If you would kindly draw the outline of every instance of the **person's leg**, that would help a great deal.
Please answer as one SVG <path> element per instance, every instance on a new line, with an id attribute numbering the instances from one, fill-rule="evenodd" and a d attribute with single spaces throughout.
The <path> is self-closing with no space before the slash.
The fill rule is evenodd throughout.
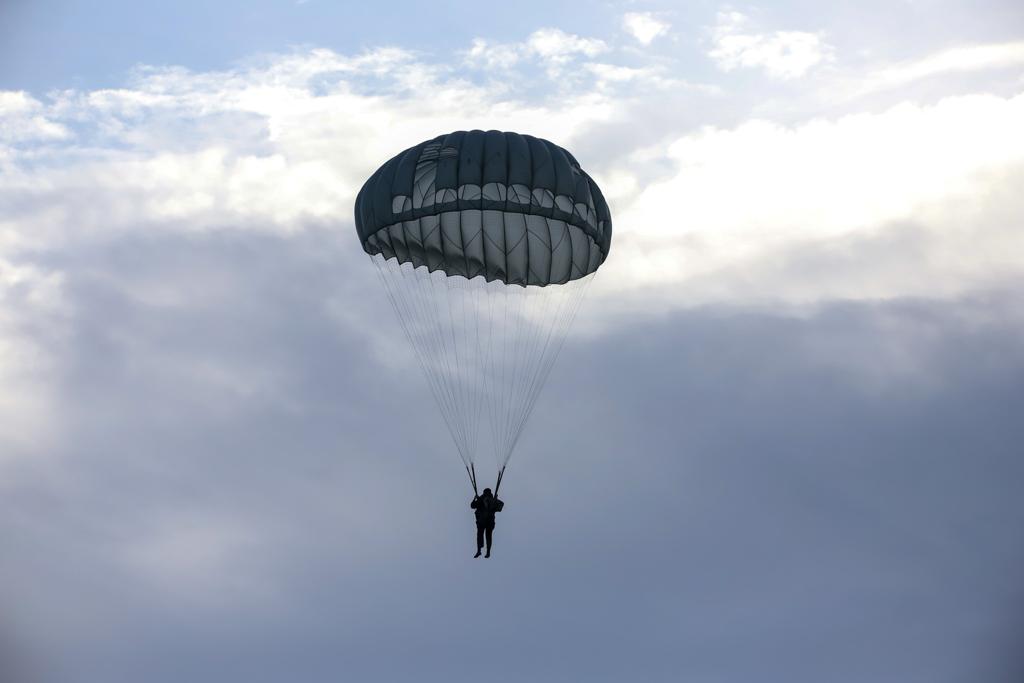
<path id="1" fill-rule="evenodd" d="M 477 533 L 476 537 L 477 545 L 477 551 L 475 557 L 479 557 L 484 543 L 484 530 L 481 525 L 477 525 Z"/>
<path id="2" fill-rule="evenodd" d="M 489 524 L 486 528 L 486 552 L 485 557 L 489 557 L 490 555 L 493 537 L 493 532 L 494 526 Z"/>

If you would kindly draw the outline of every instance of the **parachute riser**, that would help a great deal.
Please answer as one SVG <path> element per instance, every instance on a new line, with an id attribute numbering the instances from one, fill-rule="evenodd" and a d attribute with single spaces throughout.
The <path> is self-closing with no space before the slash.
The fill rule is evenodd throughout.
<path id="1" fill-rule="evenodd" d="M 494 493 L 494 497 L 497 498 L 500 487 L 505 469 L 504 465 L 499 472 L 496 483 Z"/>

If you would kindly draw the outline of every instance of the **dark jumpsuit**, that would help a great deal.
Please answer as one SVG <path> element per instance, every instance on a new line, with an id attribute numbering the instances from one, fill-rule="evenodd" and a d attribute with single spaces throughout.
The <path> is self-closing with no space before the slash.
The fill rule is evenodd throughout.
<path id="1" fill-rule="evenodd" d="M 472 499 L 471 508 L 475 510 L 477 529 L 477 546 L 478 550 L 483 547 L 486 534 L 486 546 L 489 553 L 492 545 L 493 531 L 495 524 L 495 514 L 501 511 L 504 505 L 503 501 L 492 496 L 483 496 Z"/>

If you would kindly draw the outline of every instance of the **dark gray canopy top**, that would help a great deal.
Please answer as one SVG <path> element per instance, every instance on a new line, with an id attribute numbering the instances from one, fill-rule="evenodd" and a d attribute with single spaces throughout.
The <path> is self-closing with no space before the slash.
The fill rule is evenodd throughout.
<path id="1" fill-rule="evenodd" d="M 486 279 L 525 286 L 565 283 L 595 272 L 608 256 L 612 232 L 610 210 L 597 184 L 582 170 L 572 154 L 547 140 L 517 133 L 475 130 L 454 132 L 423 142 L 395 156 L 376 171 L 360 190 L 355 203 L 355 223 L 363 248 L 368 253 L 469 278 L 483 275 Z"/>

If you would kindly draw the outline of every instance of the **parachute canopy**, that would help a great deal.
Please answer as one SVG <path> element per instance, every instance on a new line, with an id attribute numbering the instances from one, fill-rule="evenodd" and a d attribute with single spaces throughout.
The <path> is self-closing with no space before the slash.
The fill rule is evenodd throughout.
<path id="1" fill-rule="evenodd" d="M 400 153 L 377 170 L 360 190 L 355 207 L 356 227 L 365 252 L 406 263 L 471 279 L 482 274 L 486 280 L 521 285 L 561 284 L 593 274 L 608 255 L 612 229 L 609 208 L 597 185 L 568 151 L 543 139 L 515 133 L 475 130 L 438 136 Z"/>
<path id="2" fill-rule="evenodd" d="M 403 151 L 379 168 L 359 191 L 355 206 L 355 223 L 363 249 L 371 256 L 475 487 L 476 459 L 483 450 L 493 454 L 500 478 L 549 373 L 593 275 L 608 256 L 612 231 L 610 211 L 599 189 L 569 152 L 543 139 L 515 133 L 476 130 L 439 136 Z M 480 432 L 485 421 L 490 427 L 481 445 Z"/>

